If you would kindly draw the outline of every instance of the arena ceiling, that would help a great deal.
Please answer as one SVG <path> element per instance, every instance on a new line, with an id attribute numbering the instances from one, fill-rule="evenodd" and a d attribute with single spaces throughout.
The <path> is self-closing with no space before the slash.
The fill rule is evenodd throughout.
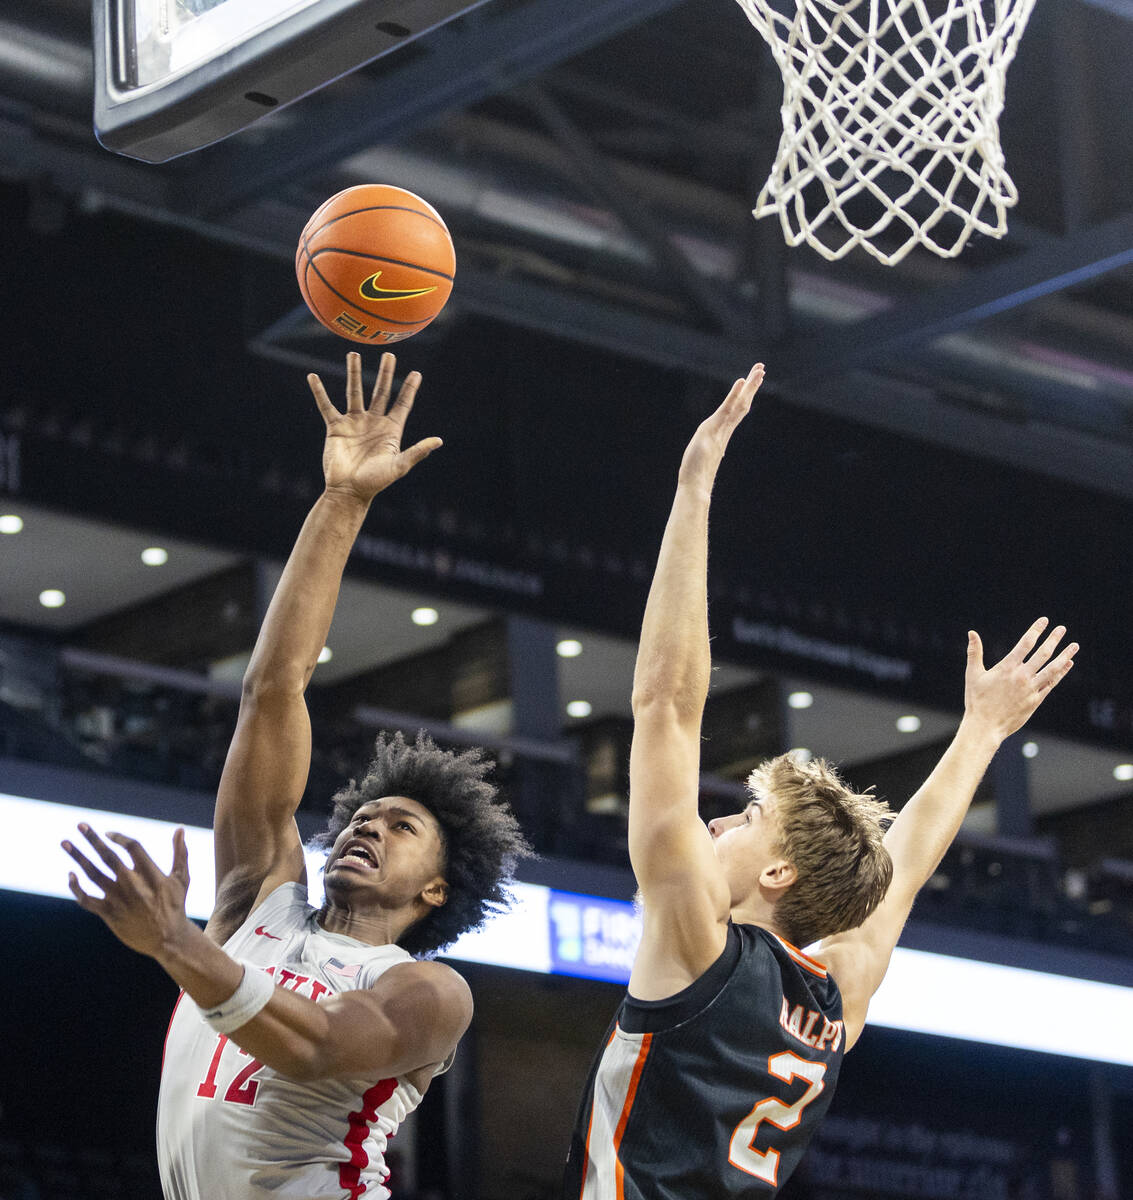
<path id="1" fill-rule="evenodd" d="M 133 162 L 100 150 L 91 132 L 90 7 L 86 0 L 13 0 L 0 21 L 0 171 L 64 202 L 172 224 L 287 260 L 305 218 L 328 193 L 351 182 L 385 180 L 424 192 L 443 212 L 456 235 L 461 281 L 449 320 L 471 313 L 613 350 L 617 354 L 730 380 L 757 346 L 772 363 L 775 387 L 797 402 L 989 455 L 1133 497 L 1131 341 L 1133 136 L 1126 72 L 1133 55 L 1133 9 L 1127 0 L 1055 0 L 1038 5 L 1009 74 L 1002 143 L 1021 197 L 1005 240 L 980 239 L 952 262 L 918 252 L 893 269 L 861 254 L 832 265 L 805 248 L 787 251 L 774 221 L 753 222 L 749 210 L 779 135 L 780 74 L 738 6 L 728 0 L 606 0 L 565 11 L 552 0 L 493 0 L 233 138 L 160 167 Z M 287 321 L 261 330 L 260 348 L 290 350 L 303 332 Z M 280 319 L 295 297 L 278 271 Z M 327 336 L 326 356 L 337 360 L 338 345 Z"/>
<path id="2" fill-rule="evenodd" d="M 301 309 L 291 265 L 299 229 L 324 197 L 355 182 L 392 182 L 423 194 L 443 212 L 457 242 L 457 287 L 445 314 L 402 353 L 476 398 L 444 410 L 449 447 L 467 446 L 463 464 L 379 521 L 378 533 L 462 541 L 474 558 L 531 566 L 557 594 L 590 591 L 600 608 L 568 597 L 555 619 L 631 636 L 674 461 L 694 417 L 756 356 L 770 364 L 761 450 L 780 456 L 772 467 L 750 448 L 722 485 L 732 503 L 754 496 L 775 525 L 762 552 L 802 558 L 765 587 L 742 580 L 745 518 L 716 534 L 723 606 L 752 606 L 801 627 L 944 661 L 945 634 L 988 613 L 1003 631 L 1045 606 L 1072 614 L 1102 648 L 1063 731 L 1133 743 L 1133 692 L 1126 616 L 1133 574 L 1133 110 L 1127 102 L 1133 28 L 1131 0 L 1046 0 L 1037 7 L 1009 75 L 1002 144 L 1020 196 L 1004 240 L 977 239 L 954 261 L 917 251 L 891 269 L 858 252 L 836 263 L 784 245 L 778 225 L 749 215 L 779 135 L 780 75 L 734 0 L 602 0 L 573 8 L 551 0 L 495 0 L 217 145 L 158 166 L 104 151 L 94 136 L 88 0 L 10 0 L 0 18 L 0 260 L 5 268 L 3 429 L 23 438 L 22 489 L 30 502 L 119 529 L 146 528 L 227 553 L 285 551 L 312 484 L 294 464 L 310 454 L 306 406 L 265 434 L 273 397 L 301 393 L 303 370 L 340 375 L 343 344 Z M 254 518 L 231 495 L 235 476 L 256 480 Z M 237 386 L 267 395 L 235 417 L 229 394 Z M 394 565 L 394 582 L 421 588 L 426 577 Z M 95 607 L 122 605 L 111 586 Z M 462 599 L 484 601 L 471 582 Z"/>

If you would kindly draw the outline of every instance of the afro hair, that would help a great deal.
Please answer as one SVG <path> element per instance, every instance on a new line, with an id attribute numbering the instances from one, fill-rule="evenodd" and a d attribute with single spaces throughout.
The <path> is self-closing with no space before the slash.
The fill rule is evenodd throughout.
<path id="1" fill-rule="evenodd" d="M 361 805 L 388 796 L 405 796 L 425 806 L 440 824 L 445 858 L 444 871 L 448 889 L 447 902 L 405 931 L 398 944 L 417 957 L 435 953 L 510 904 L 506 889 L 519 859 L 533 854 L 512 812 L 497 797 L 497 788 L 485 779 L 493 765 L 479 748 L 458 753 L 440 748 L 422 730 L 411 746 L 400 732 L 379 734 L 368 770 L 360 783 L 354 781 L 335 795 L 327 829 L 313 839 L 313 846 L 329 849 Z"/>

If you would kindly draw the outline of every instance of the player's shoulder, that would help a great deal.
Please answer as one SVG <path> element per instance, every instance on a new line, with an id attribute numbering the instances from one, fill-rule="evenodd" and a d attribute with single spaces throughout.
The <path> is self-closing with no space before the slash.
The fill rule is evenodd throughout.
<path id="1" fill-rule="evenodd" d="M 828 939 L 813 947 L 811 952 L 816 960 L 820 960 L 828 974 L 838 985 L 843 994 L 852 993 L 855 989 L 856 983 L 863 975 L 867 967 L 868 949 L 854 939 L 838 940 Z"/>
<path id="2" fill-rule="evenodd" d="M 395 1009 L 415 1015 L 430 1011 L 446 1025 L 455 1030 L 458 1038 L 470 1024 L 473 1013 L 473 997 L 467 981 L 449 965 L 432 959 L 413 959 L 390 967 L 370 987 L 379 994 Z"/>
<path id="3" fill-rule="evenodd" d="M 820 947 L 799 948 L 775 931 L 761 925 L 744 925 L 739 928 L 745 932 L 749 955 L 759 964 L 753 967 L 754 974 L 781 999 L 793 1004 L 802 1003 L 814 1006 L 828 1016 L 840 1012 L 843 1001 L 838 981 L 826 956 L 820 956 Z"/>
<path id="4" fill-rule="evenodd" d="M 306 884 L 291 881 L 279 885 L 252 907 L 242 921 L 229 931 L 224 929 L 223 914 L 218 910 L 210 920 L 209 929 L 215 931 L 214 936 L 227 932 L 221 944 L 228 949 L 247 940 L 257 941 L 261 939 L 280 941 L 304 929 L 310 922 L 315 910 L 309 905 Z"/>
<path id="5" fill-rule="evenodd" d="M 761 940 L 778 958 L 789 962 L 807 976 L 817 979 L 827 980 L 832 975 L 830 963 L 821 946 L 801 948 L 793 944 L 780 934 L 764 926 L 747 926 L 758 931 Z"/>
<path id="6" fill-rule="evenodd" d="M 245 921 L 244 925 L 255 925 L 270 921 L 282 924 L 292 931 L 309 924 L 316 910 L 310 905 L 306 883 L 288 881 L 280 884 L 265 895 L 260 897 Z"/>
<path id="7" fill-rule="evenodd" d="M 846 1046 L 847 1050 L 854 1045 L 864 1025 L 872 992 L 867 983 L 871 966 L 868 948 L 853 939 L 825 941 L 815 948 L 815 953 L 819 954 L 840 997 L 847 1038 Z"/>
<path id="8" fill-rule="evenodd" d="M 411 959 L 395 964 L 387 969 L 375 983 L 391 987 L 418 989 L 446 996 L 471 998 L 471 991 L 464 977 L 448 964 L 434 959 Z"/>

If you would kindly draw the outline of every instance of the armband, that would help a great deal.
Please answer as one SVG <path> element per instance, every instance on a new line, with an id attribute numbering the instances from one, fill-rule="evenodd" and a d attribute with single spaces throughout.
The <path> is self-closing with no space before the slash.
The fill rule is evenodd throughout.
<path id="1" fill-rule="evenodd" d="M 265 1007 L 274 993 L 275 985 L 272 977 L 257 967 L 245 963 L 243 977 L 235 992 L 223 1003 L 210 1009 L 198 1008 L 205 1021 L 220 1034 L 228 1034 L 247 1023 Z"/>

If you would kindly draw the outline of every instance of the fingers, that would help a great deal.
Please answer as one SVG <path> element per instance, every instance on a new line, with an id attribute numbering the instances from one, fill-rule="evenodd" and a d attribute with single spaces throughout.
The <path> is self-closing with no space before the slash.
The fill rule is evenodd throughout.
<path id="1" fill-rule="evenodd" d="M 1055 651 L 1059 643 L 1066 632 L 1065 626 L 1057 625 L 1050 633 L 1041 645 L 1028 660 L 1027 665 L 1037 670 L 1043 666 Z"/>
<path id="2" fill-rule="evenodd" d="M 980 671 L 984 670 L 982 641 L 977 631 L 971 630 L 968 634 L 968 643 L 967 647 L 968 665 L 970 670 Z"/>
<path id="3" fill-rule="evenodd" d="M 724 433 L 728 438 L 750 409 L 753 398 L 764 378 L 764 367 L 762 363 L 756 363 L 752 368 L 746 378 L 736 380 L 721 405 L 705 422 L 706 427 Z"/>
<path id="4" fill-rule="evenodd" d="M 101 871 L 80 851 L 69 841 L 63 841 L 61 844 L 66 853 L 76 862 L 91 881 L 105 892 L 113 886 L 114 880 Z M 76 891 L 77 881 L 71 888 L 72 892 Z M 71 874 L 68 878 L 75 880 L 75 875 Z"/>
<path id="5" fill-rule="evenodd" d="M 736 380 L 722 405 L 724 409 L 739 407 L 746 413 L 764 378 L 765 369 L 763 363 L 756 363 L 745 378 Z"/>
<path id="6" fill-rule="evenodd" d="M 185 832 L 184 828 L 178 828 L 173 834 L 173 864 L 171 874 L 175 876 L 187 886 L 190 879 L 188 867 L 188 853 Z"/>
<path id="7" fill-rule="evenodd" d="M 378 374 L 371 396 L 370 411 L 380 415 L 385 415 L 392 387 L 396 366 L 396 358 L 392 353 L 386 352 L 381 357 Z"/>
<path id="8" fill-rule="evenodd" d="M 325 423 L 329 425 L 341 415 L 332 403 L 320 378 L 317 374 L 312 373 L 307 376 L 307 382 Z"/>
<path id="9" fill-rule="evenodd" d="M 107 838 L 123 848 L 130 857 L 134 868 L 153 885 L 157 886 L 165 877 L 158 866 L 154 862 L 140 842 L 134 839 L 121 834 L 112 832 L 107 834 Z"/>
<path id="10" fill-rule="evenodd" d="M 411 372 L 403 384 L 394 405 L 387 410 L 396 368 L 396 357 L 389 352 L 382 354 L 378 374 L 371 394 L 369 411 L 379 417 L 387 415 L 396 423 L 403 427 L 413 404 L 421 379 L 420 372 Z M 361 356 L 356 352 L 349 352 L 347 358 L 346 414 L 364 413 L 366 409 L 363 393 Z M 307 376 L 307 382 L 321 414 L 328 427 L 340 419 L 342 415 L 332 402 L 319 376 L 313 373 Z"/>
<path id="11" fill-rule="evenodd" d="M 1071 641 L 1058 652 L 1058 646 L 1067 631 L 1065 626 L 1059 625 L 1052 628 L 1040 645 L 1039 640 L 1049 624 L 1048 618 L 1043 617 L 1035 621 L 1003 661 L 1015 668 L 1021 668 L 1025 676 L 1029 674 L 1039 697 L 1044 697 L 1072 668 L 1074 658 L 1080 648 L 1078 643 Z"/>
<path id="12" fill-rule="evenodd" d="M 399 426 L 403 428 L 413 405 L 422 377 L 419 372 L 414 371 L 407 376 L 393 405 L 389 410 L 388 414 Z"/>
<path id="13" fill-rule="evenodd" d="M 1035 682 L 1040 692 L 1044 693 L 1050 690 L 1062 680 L 1074 665 L 1074 658 L 1080 647 L 1078 643 L 1069 643 L 1060 654 L 1039 671 L 1035 678 Z"/>
<path id="14" fill-rule="evenodd" d="M 444 444 L 439 437 L 430 437 L 419 442 L 401 452 L 401 460 L 404 465 L 404 474 L 409 471 L 435 450 Z"/>
<path id="15" fill-rule="evenodd" d="M 85 824 L 80 824 L 79 828 L 98 855 L 117 877 L 127 868 L 121 859 L 102 839 L 92 828 Z"/>
<path id="16" fill-rule="evenodd" d="M 1041 617 L 1033 623 L 1031 627 L 1027 630 L 1013 649 L 1006 657 L 1007 659 L 1020 662 L 1027 657 L 1036 645 L 1039 638 L 1049 622 L 1047 617 Z"/>
<path id="17" fill-rule="evenodd" d="M 76 875 L 72 872 L 68 876 L 68 887 L 80 907 L 97 914 L 100 910 L 101 902 L 85 893 L 79 885 Z"/>
<path id="18" fill-rule="evenodd" d="M 129 875 L 131 870 L 89 826 L 81 823 L 80 830 L 113 873 L 113 877 L 105 873 L 70 841 L 62 841 L 62 848 L 79 866 L 91 882 L 108 894 Z M 166 877 L 138 840 L 115 832 L 107 833 L 107 838 L 123 848 L 130 857 L 133 870 L 156 889 Z M 184 830 L 179 828 L 174 835 L 174 859 L 172 873 L 188 883 L 188 858 Z M 81 891 L 76 876 L 72 873 L 69 877 L 69 888 L 78 900 L 81 896 L 88 902 L 93 899 Z"/>
<path id="19" fill-rule="evenodd" d="M 1032 670 L 1034 684 L 1039 694 L 1045 696 L 1069 671 L 1073 665 L 1073 659 L 1079 648 L 1078 643 L 1069 643 L 1056 655 L 1057 647 L 1067 631 L 1064 625 L 1056 625 L 1038 648 L 1034 648 L 1047 624 L 1047 618 L 1042 618 L 1033 624 L 1009 656 L 1021 658 L 1029 654 L 1024 665 Z"/>
<path id="20" fill-rule="evenodd" d="M 356 352 L 349 352 L 346 359 L 347 377 L 346 397 L 348 413 L 355 413 L 364 411 L 364 400 L 363 396 L 361 358 L 360 354 Z"/>

